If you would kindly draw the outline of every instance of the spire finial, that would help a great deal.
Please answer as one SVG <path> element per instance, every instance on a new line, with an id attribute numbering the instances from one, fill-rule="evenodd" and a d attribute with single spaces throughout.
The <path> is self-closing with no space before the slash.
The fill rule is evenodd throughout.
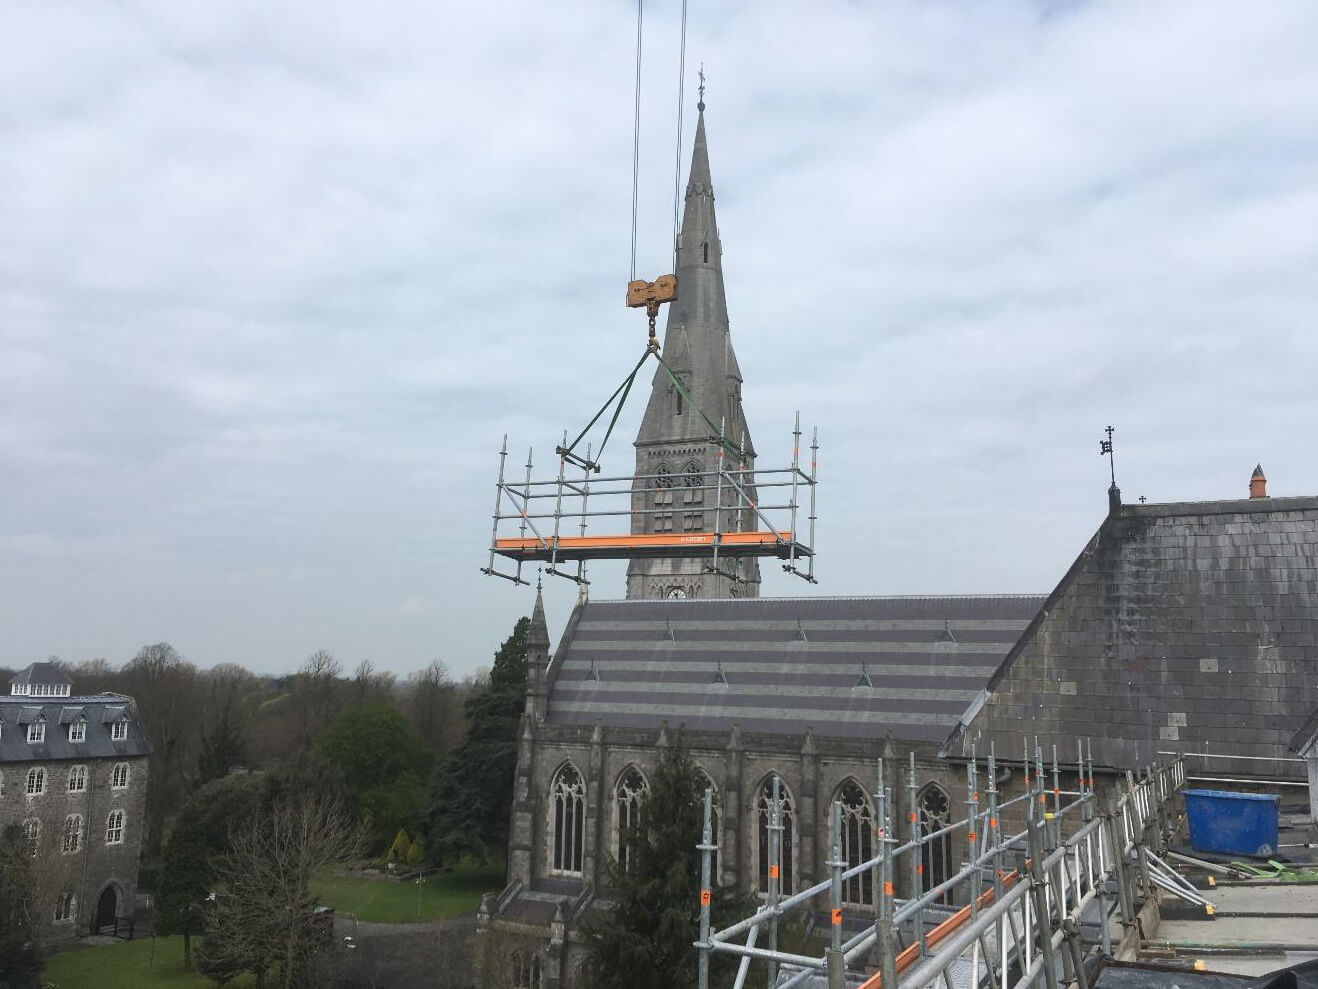
<path id="1" fill-rule="evenodd" d="M 1100 455 L 1109 457 L 1110 467 L 1111 483 L 1115 487 L 1114 450 L 1113 438 L 1114 430 L 1114 426 L 1108 425 L 1105 430 L 1108 439 L 1100 441 Z"/>
<path id="2" fill-rule="evenodd" d="M 703 113 L 705 109 L 704 96 L 705 88 L 705 75 L 702 61 L 698 73 L 699 83 L 698 90 L 699 98 L 697 106 L 698 111 Z"/>

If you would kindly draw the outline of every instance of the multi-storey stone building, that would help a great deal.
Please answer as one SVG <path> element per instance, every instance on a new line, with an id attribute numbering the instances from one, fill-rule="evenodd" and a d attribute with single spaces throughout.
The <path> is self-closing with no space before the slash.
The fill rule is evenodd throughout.
<path id="1" fill-rule="evenodd" d="M 148 745 L 132 699 L 119 694 L 73 695 L 69 679 L 52 663 L 35 663 L 12 679 L 9 696 L 0 696 L 0 826 L 16 825 L 24 831 L 36 859 L 39 894 L 38 914 L 44 939 L 55 939 L 113 927 L 116 921 L 131 917 L 136 893 L 148 771 Z"/>

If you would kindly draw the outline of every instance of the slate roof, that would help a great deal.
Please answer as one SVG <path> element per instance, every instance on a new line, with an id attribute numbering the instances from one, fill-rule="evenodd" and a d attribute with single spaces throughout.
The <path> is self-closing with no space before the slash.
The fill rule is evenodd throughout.
<path id="1" fill-rule="evenodd" d="M 1193 751 L 1274 759 L 1288 756 L 1291 739 L 1318 704 L 1318 497 L 1123 506 L 1107 518 L 1049 598 L 1043 610 L 991 679 L 989 696 L 964 731 L 955 731 L 944 751 L 965 756 L 974 742 L 982 753 L 992 739 L 1001 754 L 1018 755 L 1024 735 L 1039 735 L 1047 753 L 1054 742 L 1066 758 L 1074 754 L 1077 736 L 1091 736 L 1095 760 L 1100 767 L 1131 768 L 1154 760 L 1156 751 Z M 1258 773 L 1295 773 L 1295 764 L 1260 763 Z M 1242 773 L 1241 762 L 1214 766 Z"/>
<path id="2" fill-rule="evenodd" d="M 549 670 L 547 723 L 656 729 L 665 721 L 694 730 L 728 731 L 736 720 L 742 731 L 803 734 L 808 726 L 818 736 L 882 738 L 889 729 L 901 740 L 943 741 L 1041 606 L 1041 596 L 646 600 L 583 603 L 574 611 Z"/>
<path id="3" fill-rule="evenodd" d="M 1318 707 L 1314 710 L 1292 737 L 1289 744 L 1291 751 L 1307 757 L 1318 745 Z"/>
<path id="4" fill-rule="evenodd" d="M 34 702 L 34 698 L 0 695 L 0 764 L 47 760 L 129 757 L 149 755 L 149 747 L 141 724 L 129 696 L 108 694 L 54 698 L 47 703 Z M 25 725 L 37 720 L 39 714 L 46 720 L 45 741 L 28 745 Z M 83 742 L 69 742 L 67 725 L 78 717 L 78 710 L 88 721 Z M 127 739 L 116 741 L 111 739 L 111 723 L 126 715 L 129 720 Z M 117 712 L 115 717 L 107 716 L 109 712 Z"/>
<path id="5" fill-rule="evenodd" d="M 15 675 L 11 680 L 11 684 L 38 684 L 71 685 L 71 680 L 54 663 L 38 662 L 30 665 Z"/>

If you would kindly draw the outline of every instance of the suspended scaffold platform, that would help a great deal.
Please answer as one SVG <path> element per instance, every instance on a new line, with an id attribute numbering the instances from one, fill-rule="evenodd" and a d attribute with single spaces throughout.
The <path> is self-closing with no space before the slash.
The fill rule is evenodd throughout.
<path id="1" fill-rule="evenodd" d="M 548 564 L 544 572 L 587 584 L 585 565 L 589 561 L 667 558 L 708 560 L 704 570 L 740 582 L 739 566 L 723 567 L 720 563 L 756 557 L 782 559 L 784 571 L 814 583 L 818 431 L 811 436 L 809 467 L 802 463 L 800 416 L 795 417 L 791 466 L 764 470 L 754 463 L 743 436 L 735 443 L 694 404 L 680 377 L 663 361 L 653 340 L 645 355 L 578 437 L 557 446 L 558 468 L 554 477 L 535 479 L 533 452 L 528 451 L 524 477 L 519 480 L 509 478 L 507 436 L 500 451 L 489 559 L 482 572 L 523 584 L 524 563 Z M 600 477 L 600 457 L 638 372 L 651 355 L 667 373 L 674 387 L 711 430 L 705 442 L 714 465 L 703 469 L 693 463 L 679 474 L 661 466 L 656 473 Z M 614 411 L 597 453 L 577 453 L 577 448 L 610 408 Z M 589 531 L 591 525 L 613 521 L 603 534 Z M 509 561 L 513 566 L 500 569 L 499 561 Z"/>

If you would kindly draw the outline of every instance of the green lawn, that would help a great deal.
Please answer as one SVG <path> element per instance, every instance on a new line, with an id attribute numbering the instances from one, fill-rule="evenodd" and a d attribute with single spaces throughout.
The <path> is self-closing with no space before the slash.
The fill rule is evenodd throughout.
<path id="1" fill-rule="evenodd" d="M 406 923 L 430 920 L 472 912 L 478 908 L 482 893 L 501 890 L 505 883 L 505 867 L 501 861 L 480 866 L 464 863 L 447 872 L 430 874 L 419 886 L 414 882 L 405 883 L 390 879 L 324 876 L 312 882 L 312 891 L 323 904 L 335 907 L 340 915 L 354 914 L 364 921 Z"/>
<path id="2" fill-rule="evenodd" d="M 182 938 L 154 938 L 154 959 L 152 937 L 104 946 L 70 950 L 49 957 L 42 980 L 60 989 L 154 989 L 159 986 L 174 989 L 213 989 L 215 984 L 195 973 L 183 973 L 182 968 Z M 250 989 L 255 980 L 245 978 L 229 983 L 229 989 Z M 194 952 L 198 942 L 193 939 Z"/>

